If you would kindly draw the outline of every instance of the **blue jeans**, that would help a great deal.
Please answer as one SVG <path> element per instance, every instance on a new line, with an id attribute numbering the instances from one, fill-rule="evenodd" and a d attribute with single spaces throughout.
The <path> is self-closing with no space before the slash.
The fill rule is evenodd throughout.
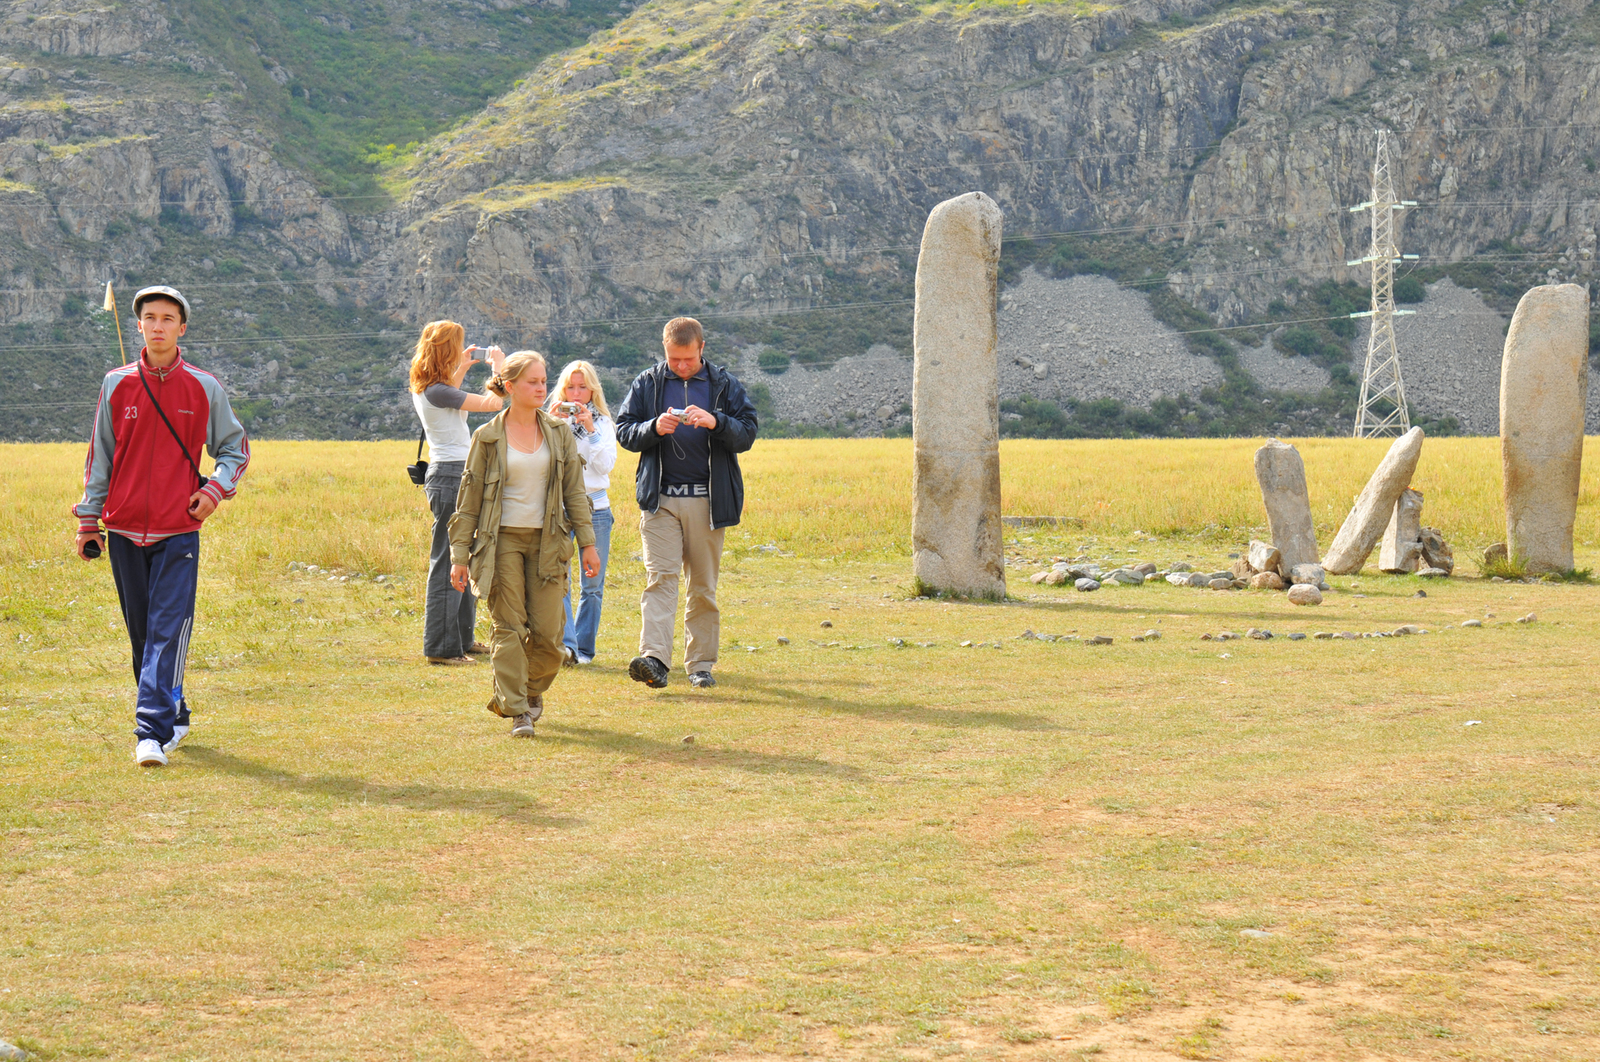
<path id="1" fill-rule="evenodd" d="M 424 656 L 434 658 L 453 658 L 462 656 L 473 642 L 477 600 L 471 591 L 455 591 L 450 582 L 450 552 L 447 526 L 454 512 L 459 485 L 465 462 L 433 462 L 429 467 L 424 489 L 434 520 L 432 534 L 424 613 Z"/>
<path id="2" fill-rule="evenodd" d="M 596 510 L 592 516 L 595 543 L 599 556 L 599 569 L 596 577 L 581 576 L 581 595 L 576 619 L 572 611 L 570 588 L 563 604 L 565 615 L 564 645 L 575 652 L 580 658 L 591 659 L 595 656 L 597 635 L 600 622 L 613 519 L 612 510 L 608 508 Z M 579 563 L 581 573 L 581 557 Z"/>

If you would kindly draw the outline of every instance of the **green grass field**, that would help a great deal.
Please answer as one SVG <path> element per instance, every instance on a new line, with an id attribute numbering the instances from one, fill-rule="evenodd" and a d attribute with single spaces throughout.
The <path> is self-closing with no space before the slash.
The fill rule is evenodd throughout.
<path id="1" fill-rule="evenodd" d="M 1250 1059 L 1592 1059 L 1600 1056 L 1600 947 L 1594 586 L 1478 580 L 1471 556 L 1498 534 L 1496 441 L 1428 441 L 1416 480 L 1464 575 L 1443 584 L 1373 574 L 1339 579 L 1322 607 L 1297 610 L 1281 594 L 1116 586 L 1088 595 L 1026 581 L 1052 555 L 1223 565 L 1264 522 L 1249 466 L 1254 441 L 1005 443 L 1005 511 L 1074 518 L 1062 527 L 1008 530 L 1012 600 L 982 604 L 909 598 L 909 441 L 764 442 L 747 458 L 747 522 L 730 534 L 721 590 L 724 650 L 716 689 L 650 691 L 627 680 L 642 583 L 627 458 L 613 480 L 619 520 L 599 661 L 559 676 L 536 741 L 516 743 L 487 711 L 489 668 L 429 669 L 419 656 L 428 514 L 404 473 L 408 443 L 260 443 L 243 491 L 209 525 L 188 683 L 196 730 L 163 771 L 135 769 L 127 649 L 106 564 L 69 556 L 81 446 L 0 446 L 0 1037 L 48 1059 Z M 1323 545 L 1384 448 L 1380 442 L 1302 441 Z M 1600 556 L 1600 477 L 1589 466 L 1578 520 L 1579 568 Z M 1287 632 L 1388 630 L 1409 621 L 1433 632 L 1408 638 L 1289 642 Z M 1270 628 L 1272 641 L 1199 641 L 1202 632 Z M 1111 646 L 1017 638 L 1024 632 L 1113 636 Z"/>

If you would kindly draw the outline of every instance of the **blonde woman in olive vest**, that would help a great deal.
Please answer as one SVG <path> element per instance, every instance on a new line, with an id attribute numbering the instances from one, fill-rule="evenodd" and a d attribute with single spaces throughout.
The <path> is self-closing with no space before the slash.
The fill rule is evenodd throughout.
<path id="1" fill-rule="evenodd" d="M 492 620 L 491 658 L 495 691 L 488 710 L 513 722 L 512 737 L 533 737 L 535 722 L 543 712 L 543 696 L 560 670 L 569 563 L 576 538 L 584 573 L 592 577 L 600 568 L 581 462 L 572 433 L 565 423 L 542 410 L 547 390 L 547 366 L 541 354 L 521 350 L 508 357 L 488 388 L 509 401 L 509 408 L 474 432 L 449 530 L 453 586 L 460 591 L 470 584 L 475 595 L 489 603 Z"/>

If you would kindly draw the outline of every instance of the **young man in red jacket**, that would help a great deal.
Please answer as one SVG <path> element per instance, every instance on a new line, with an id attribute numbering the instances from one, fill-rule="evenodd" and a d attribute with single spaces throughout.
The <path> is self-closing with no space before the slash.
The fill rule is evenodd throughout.
<path id="1" fill-rule="evenodd" d="M 249 461 L 249 442 L 217 378 L 186 363 L 177 342 L 187 330 L 189 304 L 175 288 L 159 286 L 141 289 L 132 300 L 135 318 L 146 343 L 136 363 L 110 371 L 103 382 L 86 464 L 84 496 L 73 510 L 78 519 L 77 548 L 80 558 L 91 560 L 107 549 L 131 647 L 137 690 L 135 761 L 141 766 L 165 766 L 170 751 L 188 734 L 190 718 L 182 686 L 195 609 L 200 526 L 222 500 L 232 498 Z M 211 453 L 216 465 L 209 480 L 199 476 L 198 462 L 202 446 Z"/>

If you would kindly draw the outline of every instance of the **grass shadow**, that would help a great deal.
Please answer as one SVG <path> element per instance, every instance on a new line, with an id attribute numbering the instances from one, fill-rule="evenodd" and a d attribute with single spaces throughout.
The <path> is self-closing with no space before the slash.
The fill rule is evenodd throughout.
<path id="1" fill-rule="evenodd" d="M 1033 732 L 1059 730 L 1058 725 L 1040 716 L 1006 711 L 934 708 L 903 701 L 875 704 L 829 697 L 825 698 L 790 687 L 752 681 L 747 677 L 741 677 L 739 685 L 787 704 L 799 702 L 810 707 L 845 713 L 864 719 L 926 725 L 951 729 L 996 728 Z"/>
<path id="2" fill-rule="evenodd" d="M 782 773 L 859 782 L 870 780 L 868 775 L 857 768 L 811 757 L 766 754 L 737 749 L 708 747 L 664 741 L 602 729 L 540 722 L 540 739 L 596 749 L 603 749 L 679 766 L 732 768 L 758 774 Z"/>
<path id="3" fill-rule="evenodd" d="M 181 750 L 186 759 L 210 770 L 245 778 L 279 789 L 347 801 L 406 808 L 421 811 L 449 810 L 485 814 L 526 825 L 553 828 L 570 828 L 583 822 L 578 818 L 549 816 L 538 813 L 536 803 L 527 794 L 505 789 L 467 789 L 421 784 L 399 785 L 376 783 L 361 778 L 339 775 L 299 775 L 266 764 L 199 745 L 185 745 Z"/>

